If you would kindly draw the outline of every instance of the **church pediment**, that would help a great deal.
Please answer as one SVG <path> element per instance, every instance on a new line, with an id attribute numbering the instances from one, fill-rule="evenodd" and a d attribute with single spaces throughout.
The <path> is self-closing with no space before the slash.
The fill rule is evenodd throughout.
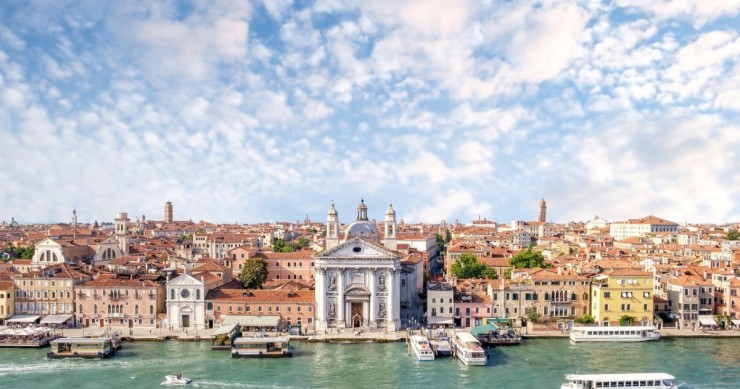
<path id="1" fill-rule="evenodd" d="M 195 285 L 200 286 L 204 285 L 202 282 L 189 274 L 183 274 L 171 280 L 167 284 L 167 286 L 191 286 Z"/>
<path id="2" fill-rule="evenodd" d="M 354 238 L 313 257 L 319 259 L 343 258 L 345 259 L 350 258 L 364 259 L 381 258 L 386 259 L 391 258 L 396 259 L 400 259 L 400 255 L 389 250 L 383 247 L 364 240 L 360 238 Z"/>

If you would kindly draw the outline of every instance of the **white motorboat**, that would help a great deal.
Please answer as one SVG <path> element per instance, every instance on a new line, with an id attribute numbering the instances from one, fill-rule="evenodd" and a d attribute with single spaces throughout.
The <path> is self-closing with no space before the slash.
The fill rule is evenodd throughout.
<path id="1" fill-rule="evenodd" d="M 165 380 L 164 384 L 177 385 L 187 385 L 192 383 L 194 381 L 190 378 L 182 376 L 182 374 L 178 374 L 176 375 L 167 375 L 165 376 L 166 382 Z"/>
<path id="2" fill-rule="evenodd" d="M 485 366 L 487 363 L 487 357 L 478 339 L 469 332 L 465 331 L 456 331 L 454 341 L 455 353 L 459 360 L 466 365 L 470 365 Z"/>
<path id="3" fill-rule="evenodd" d="M 561 385 L 561 389 L 591 389 L 621 387 L 625 387 L 649 389 L 676 389 L 679 387 L 673 383 L 674 377 L 665 373 L 627 373 L 623 374 L 566 374 L 566 382 Z"/>
<path id="4" fill-rule="evenodd" d="M 574 342 L 592 341 L 603 342 L 639 342 L 643 341 L 656 340 L 660 338 L 660 333 L 656 331 L 655 327 L 649 326 L 605 326 L 601 327 L 597 326 L 590 327 L 586 326 L 575 326 L 570 331 L 570 339 Z"/>
<path id="5" fill-rule="evenodd" d="M 420 361 L 433 361 L 435 357 L 432 349 L 428 340 L 425 336 L 421 335 L 412 335 L 409 339 L 410 346 L 416 358 Z"/>

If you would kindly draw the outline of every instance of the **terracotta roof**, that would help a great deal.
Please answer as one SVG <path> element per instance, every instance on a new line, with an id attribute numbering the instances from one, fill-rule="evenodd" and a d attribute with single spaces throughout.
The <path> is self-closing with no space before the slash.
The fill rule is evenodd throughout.
<path id="1" fill-rule="evenodd" d="M 229 301 L 233 302 L 256 303 L 288 303 L 292 302 L 299 303 L 315 303 L 315 294 L 313 290 L 265 290 L 229 289 L 217 288 L 208 292 L 205 300 L 220 301 L 225 302 Z"/>

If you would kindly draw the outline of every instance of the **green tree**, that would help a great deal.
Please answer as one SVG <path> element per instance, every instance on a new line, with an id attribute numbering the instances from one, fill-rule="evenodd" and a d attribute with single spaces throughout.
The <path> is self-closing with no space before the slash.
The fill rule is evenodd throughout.
<path id="1" fill-rule="evenodd" d="M 595 320 L 593 316 L 586 314 L 585 315 L 579 316 L 575 318 L 574 322 L 580 324 L 590 324 L 595 323 Z"/>
<path id="2" fill-rule="evenodd" d="M 478 259 L 471 253 L 463 253 L 457 261 L 452 265 L 451 272 L 458 278 L 464 279 L 471 278 L 483 278 L 487 275 L 491 278 L 497 278 L 495 270 L 478 261 Z"/>
<path id="3" fill-rule="evenodd" d="M 530 308 L 525 308 L 525 314 L 528 320 L 532 322 L 533 323 L 537 323 L 541 320 L 541 315 L 537 312 L 537 308 L 535 307 L 528 307 Z"/>
<path id="4" fill-rule="evenodd" d="M 438 253 L 443 253 L 445 250 L 445 243 L 444 239 L 440 234 L 436 233 L 435 235 L 436 241 L 436 248 Z"/>
<path id="5" fill-rule="evenodd" d="M 295 244 L 293 243 L 287 242 L 283 239 L 276 239 L 274 243 L 273 244 L 273 252 L 282 252 L 286 253 L 295 251 Z"/>
<path id="6" fill-rule="evenodd" d="M 634 322 L 634 317 L 628 315 L 624 315 L 620 317 L 619 321 L 619 325 L 622 326 L 631 326 Z"/>
<path id="7" fill-rule="evenodd" d="M 521 251 L 509 259 L 509 264 L 514 267 L 519 268 L 549 268 L 553 267 L 552 264 L 546 263 L 545 264 L 543 255 L 539 252 L 533 252 L 531 246 L 525 250 Z"/>
<path id="8" fill-rule="evenodd" d="M 309 246 L 310 242 L 310 240 L 304 237 L 303 237 L 298 240 L 298 247 L 299 249 L 303 249 Z"/>
<path id="9" fill-rule="evenodd" d="M 253 258 L 246 261 L 240 273 L 239 278 L 244 288 L 251 289 L 261 289 L 268 275 L 267 263 L 260 258 Z"/>
<path id="10" fill-rule="evenodd" d="M 734 241 L 735 240 L 740 240 L 740 231 L 735 230 L 731 230 L 726 234 L 725 238 L 728 240 Z"/>

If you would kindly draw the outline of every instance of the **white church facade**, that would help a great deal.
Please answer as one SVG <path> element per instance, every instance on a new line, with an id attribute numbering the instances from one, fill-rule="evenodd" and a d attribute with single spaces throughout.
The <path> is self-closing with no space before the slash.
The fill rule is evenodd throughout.
<path id="1" fill-rule="evenodd" d="M 318 332 L 324 332 L 334 329 L 340 330 L 348 328 L 386 329 L 391 332 L 400 329 L 400 285 L 401 255 L 396 252 L 396 227 L 395 212 L 390 204 L 384 222 L 385 232 L 382 246 L 377 226 L 367 218 L 367 209 L 363 200 L 358 207 L 357 219 L 349 225 L 344 235 L 344 239 L 340 239 L 338 214 L 333 204 L 328 214 L 327 247 L 325 251 L 314 256 L 316 309 L 316 328 Z"/>

